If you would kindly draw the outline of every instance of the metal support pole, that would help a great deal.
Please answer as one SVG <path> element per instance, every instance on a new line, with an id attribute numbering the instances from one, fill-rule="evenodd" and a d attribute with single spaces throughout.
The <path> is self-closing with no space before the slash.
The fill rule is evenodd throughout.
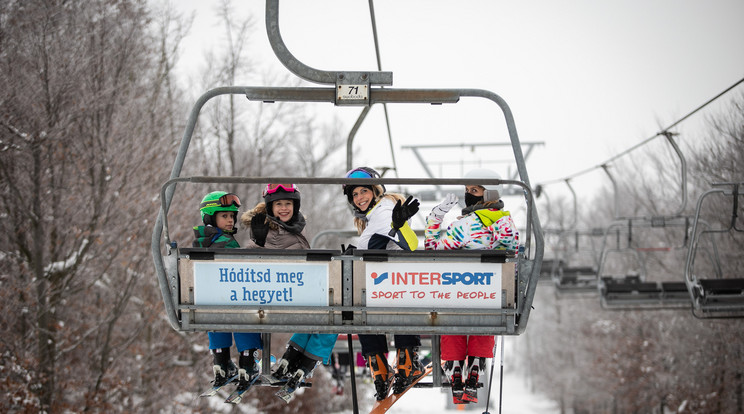
<path id="1" fill-rule="evenodd" d="M 349 366 L 351 377 L 352 400 L 353 406 L 353 414 L 359 414 L 356 389 L 355 372 L 355 356 L 353 348 L 352 339 L 352 335 L 348 333 L 347 338 L 349 353 Z"/>

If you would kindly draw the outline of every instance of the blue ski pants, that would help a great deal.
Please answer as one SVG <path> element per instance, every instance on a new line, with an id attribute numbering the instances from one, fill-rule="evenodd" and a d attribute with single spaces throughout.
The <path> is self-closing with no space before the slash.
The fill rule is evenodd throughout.
<path id="1" fill-rule="evenodd" d="M 306 356 L 315 360 L 322 360 L 325 365 L 329 363 L 330 356 L 335 345 L 338 334 L 306 334 L 295 333 L 290 339 L 290 345 L 299 350 Z"/>
<path id="2" fill-rule="evenodd" d="M 257 333 L 251 333 L 237 332 L 233 333 L 227 332 L 208 332 L 209 342 L 209 350 L 213 349 L 228 348 L 232 346 L 233 336 L 238 352 L 241 352 L 248 349 L 262 349 L 262 344 L 261 335 Z"/>

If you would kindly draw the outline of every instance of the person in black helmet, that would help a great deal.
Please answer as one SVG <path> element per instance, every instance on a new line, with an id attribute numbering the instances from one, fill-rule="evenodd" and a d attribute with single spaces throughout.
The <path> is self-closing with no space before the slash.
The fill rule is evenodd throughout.
<path id="1" fill-rule="evenodd" d="M 384 186 L 377 184 L 369 185 L 342 185 L 343 191 L 353 210 L 354 222 L 360 236 L 358 242 L 358 249 L 415 250 L 418 245 L 418 239 L 407 222 L 418 210 L 418 200 L 395 193 L 386 193 Z M 399 394 L 413 382 L 424 374 L 424 368 L 418 359 L 418 349 L 421 344 L 419 335 L 394 335 L 397 354 L 397 364 L 395 374 L 387 361 L 388 346 L 386 335 L 366 335 L 360 334 L 359 339 L 364 357 L 372 375 L 376 392 L 375 396 L 378 401 L 387 398 L 392 383 L 393 393 Z M 380 176 L 374 169 L 367 167 L 360 167 L 346 173 L 345 178 L 379 178 Z"/>
<path id="2" fill-rule="evenodd" d="M 304 234 L 306 220 L 300 211 L 301 197 L 299 189 L 293 184 L 280 184 L 268 183 L 263 192 L 264 202 L 260 203 L 241 217 L 242 224 L 249 229 L 251 241 L 246 246 L 250 248 L 293 249 L 309 249 L 310 246 Z M 328 363 L 338 334 L 296 333 L 290 339 L 283 356 L 271 367 L 271 374 L 277 381 L 287 379 L 287 390 L 295 390 L 297 385 L 311 374 L 318 362 Z"/>
<path id="3" fill-rule="evenodd" d="M 242 215 L 241 220 L 244 227 L 249 229 L 249 236 L 250 240 L 244 247 L 249 248 L 263 247 L 274 249 L 309 249 L 310 245 L 304 234 L 306 223 L 305 216 L 300 212 L 301 198 L 299 190 L 295 184 L 278 184 L 268 183 L 263 192 L 264 202 L 259 203 L 251 210 Z"/>

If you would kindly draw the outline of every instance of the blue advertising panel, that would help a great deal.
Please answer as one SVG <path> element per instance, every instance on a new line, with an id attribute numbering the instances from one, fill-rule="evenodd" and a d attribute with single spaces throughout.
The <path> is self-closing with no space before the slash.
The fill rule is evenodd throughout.
<path id="1" fill-rule="evenodd" d="M 194 300 L 196 305 L 239 305 L 310 306 L 328 306 L 329 274 L 329 264 L 315 263 L 299 263 L 295 264 L 262 262 L 204 262 L 194 261 Z"/>

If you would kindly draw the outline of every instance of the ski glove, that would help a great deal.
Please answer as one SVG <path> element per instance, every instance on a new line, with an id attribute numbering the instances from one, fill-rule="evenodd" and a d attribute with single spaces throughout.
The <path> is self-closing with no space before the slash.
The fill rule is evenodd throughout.
<path id="1" fill-rule="evenodd" d="M 411 196 L 409 196 L 402 205 L 400 200 L 397 201 L 392 212 L 392 228 L 389 235 L 393 237 L 397 230 L 404 226 L 409 219 L 419 211 L 419 201 Z"/>
<path id="2" fill-rule="evenodd" d="M 432 210 L 432 214 L 434 214 L 437 218 L 442 219 L 446 213 L 450 211 L 457 204 L 459 200 L 457 196 L 451 193 L 449 193 L 443 201 Z"/>
<path id="3" fill-rule="evenodd" d="M 266 220 L 266 214 L 262 213 L 257 213 L 251 220 L 251 228 L 252 238 L 255 243 L 259 246 L 264 247 L 269 230 L 269 226 Z"/>

